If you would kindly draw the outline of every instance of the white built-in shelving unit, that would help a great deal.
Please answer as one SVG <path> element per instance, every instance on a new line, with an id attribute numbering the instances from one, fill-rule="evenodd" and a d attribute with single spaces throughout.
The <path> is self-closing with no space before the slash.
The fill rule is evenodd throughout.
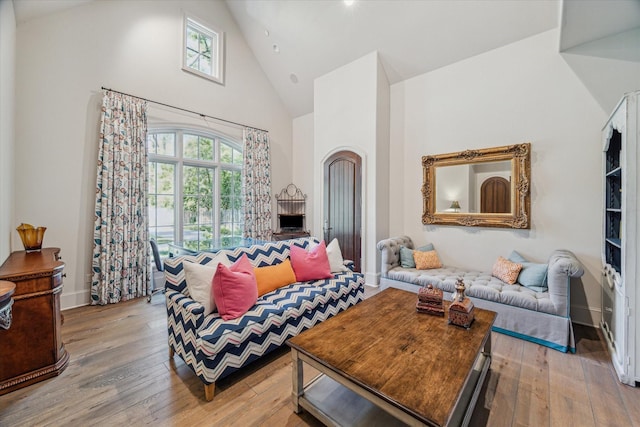
<path id="1" fill-rule="evenodd" d="M 626 94 L 615 108 L 603 130 L 604 193 L 603 242 L 602 258 L 603 262 L 602 285 L 602 319 L 601 326 L 608 344 L 614 367 L 621 382 L 634 386 L 640 379 L 640 296 L 638 295 L 640 287 L 640 255 L 638 251 L 638 241 L 640 237 L 639 204 L 637 200 L 640 183 L 640 173 L 636 170 L 640 165 L 640 152 L 638 148 L 640 112 L 638 106 L 640 91 Z"/>

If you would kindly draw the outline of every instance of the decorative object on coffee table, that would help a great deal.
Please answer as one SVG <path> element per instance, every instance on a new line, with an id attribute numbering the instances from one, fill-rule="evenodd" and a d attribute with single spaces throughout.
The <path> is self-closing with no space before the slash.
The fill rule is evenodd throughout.
<path id="1" fill-rule="evenodd" d="M 418 294 L 418 300 L 416 304 L 416 311 L 420 313 L 424 313 L 441 316 L 444 316 L 443 295 L 443 291 L 439 289 L 434 288 L 432 284 L 429 284 L 419 289 Z"/>
<path id="2" fill-rule="evenodd" d="M 474 305 L 470 298 L 466 297 L 464 293 L 465 289 L 464 281 L 459 277 L 455 285 L 456 291 L 449 309 L 448 322 L 455 325 L 464 327 L 468 329 L 474 320 Z"/>
<path id="3" fill-rule="evenodd" d="M 27 252 L 31 252 L 40 251 L 42 247 L 43 237 L 47 227 L 35 227 L 30 224 L 21 223 L 16 229 L 18 232 L 22 241 L 24 247 Z"/>

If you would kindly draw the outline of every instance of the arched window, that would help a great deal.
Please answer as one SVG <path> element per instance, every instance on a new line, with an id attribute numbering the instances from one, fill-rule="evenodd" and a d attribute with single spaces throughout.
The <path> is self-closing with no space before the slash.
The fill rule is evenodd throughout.
<path id="1" fill-rule="evenodd" d="M 166 129 L 152 128 L 148 131 L 147 146 L 149 157 L 149 195 L 148 208 L 150 237 L 157 241 L 162 256 L 168 256 L 169 243 L 177 242 L 182 247 L 196 251 L 211 248 L 215 242 L 228 237 L 241 237 L 243 228 L 241 188 L 242 147 L 239 143 L 213 133 L 190 129 Z"/>

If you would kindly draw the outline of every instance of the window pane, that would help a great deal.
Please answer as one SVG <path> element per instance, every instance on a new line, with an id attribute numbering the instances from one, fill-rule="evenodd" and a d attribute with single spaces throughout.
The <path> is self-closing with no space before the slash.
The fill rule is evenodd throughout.
<path id="1" fill-rule="evenodd" d="M 199 250 L 198 243 L 198 225 L 190 225 L 188 226 L 184 226 L 183 231 L 183 246 L 188 249 L 195 250 Z"/>
<path id="2" fill-rule="evenodd" d="M 197 61 L 198 59 L 198 53 L 192 50 L 187 50 L 187 57 L 186 62 L 187 60 L 187 66 L 194 69 L 198 69 Z"/>
<path id="3" fill-rule="evenodd" d="M 189 27 L 187 27 L 187 48 L 193 51 L 198 51 L 199 33 L 194 30 L 193 28 Z"/>
<path id="4" fill-rule="evenodd" d="M 240 165 L 242 165 L 243 157 L 241 152 L 237 150 L 234 149 L 233 152 L 233 164 Z"/>
<path id="5" fill-rule="evenodd" d="M 211 205 L 208 203 L 201 203 L 199 211 L 199 222 L 202 226 L 203 225 L 207 224 L 208 225 L 212 224 L 213 220 Z"/>
<path id="6" fill-rule="evenodd" d="M 199 158 L 203 160 L 213 160 L 213 140 L 209 138 L 201 137 L 200 138 L 200 154 Z"/>
<path id="7" fill-rule="evenodd" d="M 156 191 L 156 170 L 157 164 L 154 162 L 149 162 L 149 166 L 148 171 L 149 177 L 148 184 L 149 182 L 148 193 L 153 195 Z"/>
<path id="8" fill-rule="evenodd" d="M 186 195 L 194 195 L 198 194 L 198 168 L 191 166 L 185 166 L 183 169 L 183 193 Z"/>
<path id="9" fill-rule="evenodd" d="M 212 246 L 211 243 L 213 238 L 212 227 L 211 225 L 201 225 L 199 228 L 199 239 L 201 243 L 201 247 L 204 248 L 208 248 Z"/>
<path id="10" fill-rule="evenodd" d="M 183 221 L 185 225 L 190 224 L 197 224 L 197 218 L 198 202 L 197 197 L 193 196 L 185 196 L 183 199 Z"/>
<path id="11" fill-rule="evenodd" d="M 156 210 L 157 206 L 157 197 L 154 195 L 149 195 L 148 200 L 148 204 L 149 226 L 153 227 L 157 225 L 157 214 Z"/>
<path id="12" fill-rule="evenodd" d="M 159 253 L 162 258 L 168 257 L 169 253 L 169 249 L 168 244 L 174 242 L 174 236 L 175 228 L 172 226 L 168 227 L 157 227 L 156 231 L 155 236 L 153 236 L 158 244 Z"/>
<path id="13" fill-rule="evenodd" d="M 243 217 L 243 213 L 241 209 L 240 208 L 240 198 L 235 198 L 235 207 L 233 210 L 233 218 L 235 223 L 238 223 L 242 221 Z"/>
<path id="14" fill-rule="evenodd" d="M 150 153 L 156 153 L 157 151 L 157 146 L 156 135 L 151 133 L 147 135 L 147 151 Z"/>
<path id="15" fill-rule="evenodd" d="M 206 35 L 201 33 L 199 38 L 200 40 L 199 49 L 199 53 L 204 57 L 211 58 L 211 48 L 213 40 L 212 38 Z"/>
<path id="16" fill-rule="evenodd" d="M 220 162 L 223 163 L 232 163 L 233 160 L 232 155 L 232 148 L 226 144 L 222 143 L 220 145 Z"/>
<path id="17" fill-rule="evenodd" d="M 172 195 L 168 196 L 157 196 L 156 214 L 157 218 L 157 226 L 167 226 L 175 224 L 175 217 L 174 213 L 175 203 L 175 197 Z"/>
<path id="18" fill-rule="evenodd" d="M 185 158 L 198 159 L 198 137 L 195 135 L 189 135 L 185 134 L 183 138 L 183 154 Z"/>
<path id="19" fill-rule="evenodd" d="M 158 163 L 157 180 L 157 193 L 162 194 L 174 194 L 175 172 L 175 165 L 171 164 L 163 163 Z"/>
<path id="20" fill-rule="evenodd" d="M 207 57 L 203 56 L 200 56 L 199 60 L 198 69 L 199 71 L 208 75 L 212 75 L 212 66 L 211 59 Z"/>
<path id="21" fill-rule="evenodd" d="M 156 133 L 157 141 L 157 154 L 172 156 L 176 155 L 175 154 L 175 133 Z"/>
<path id="22" fill-rule="evenodd" d="M 199 195 L 211 198 L 210 197 L 212 193 L 213 187 L 213 169 L 207 168 L 198 168 L 199 186 Z"/>

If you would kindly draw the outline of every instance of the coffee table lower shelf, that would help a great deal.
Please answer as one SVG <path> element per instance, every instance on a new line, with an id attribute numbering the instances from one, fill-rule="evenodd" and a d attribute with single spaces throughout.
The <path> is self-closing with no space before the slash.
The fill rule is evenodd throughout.
<path id="1" fill-rule="evenodd" d="M 293 401 L 296 412 L 300 412 L 301 407 L 327 426 L 354 427 L 365 426 L 369 427 L 384 426 L 438 426 L 419 419 L 353 383 L 343 377 L 325 369 L 317 362 L 294 350 L 292 351 L 294 371 Z M 487 353 L 481 353 L 478 358 L 457 403 L 454 411 L 447 426 L 467 426 L 469 422 L 491 363 L 491 356 Z M 302 366 L 304 362 L 323 372 L 307 384 L 302 386 Z"/>

